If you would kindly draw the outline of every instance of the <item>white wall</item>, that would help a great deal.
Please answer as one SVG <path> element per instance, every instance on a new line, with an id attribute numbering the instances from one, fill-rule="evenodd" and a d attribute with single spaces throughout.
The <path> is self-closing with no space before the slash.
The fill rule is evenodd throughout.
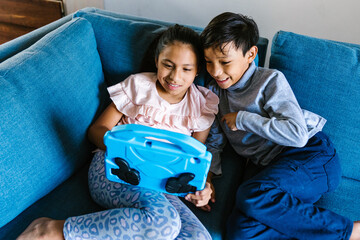
<path id="1" fill-rule="evenodd" d="M 82 8 L 87 7 L 95 7 L 97 8 L 104 9 L 104 1 L 102 0 L 63 0 L 65 13 L 67 15 L 72 13 Z"/>
<path id="2" fill-rule="evenodd" d="M 334 40 L 360 44 L 360 1 L 358 0 L 249 0 L 158 0 L 97 0 L 104 3 L 104 9 L 121 13 L 185 24 L 193 25 L 204 27 L 215 16 L 225 11 L 230 11 L 247 15 L 252 17 L 257 23 L 260 31 L 260 35 L 267 38 L 271 41 L 275 33 L 279 30 L 291 31 L 296 33 Z"/>

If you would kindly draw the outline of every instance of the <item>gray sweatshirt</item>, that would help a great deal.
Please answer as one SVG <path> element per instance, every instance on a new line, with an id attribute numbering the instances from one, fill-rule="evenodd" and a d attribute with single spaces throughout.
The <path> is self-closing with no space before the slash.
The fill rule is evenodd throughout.
<path id="1" fill-rule="evenodd" d="M 217 175 L 222 174 L 220 153 L 228 140 L 237 153 L 241 156 L 250 159 L 254 164 L 265 166 L 280 153 L 285 146 L 298 147 L 303 147 L 309 139 L 322 129 L 326 120 L 320 116 L 306 110 L 301 109 L 290 86 L 285 77 L 282 73 L 276 70 L 257 67 L 253 62 L 249 68 L 238 82 L 227 89 L 221 89 L 214 80 L 210 82 L 209 87 L 219 98 L 219 111 L 213 124 L 208 138 L 206 144 L 208 149 L 213 155 L 210 171 Z M 237 112 L 236 124 L 238 131 L 231 131 L 225 123 L 220 120 L 226 113 Z"/>

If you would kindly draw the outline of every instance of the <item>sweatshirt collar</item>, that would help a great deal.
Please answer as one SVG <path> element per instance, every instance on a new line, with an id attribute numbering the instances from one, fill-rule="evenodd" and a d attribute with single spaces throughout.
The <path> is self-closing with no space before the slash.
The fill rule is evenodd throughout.
<path id="1" fill-rule="evenodd" d="M 254 60 L 250 65 L 249 67 L 243 75 L 238 82 L 231 86 L 226 90 L 228 90 L 232 91 L 237 89 L 241 89 L 245 87 L 249 81 L 249 80 L 255 71 L 257 66 L 256 67 Z"/>

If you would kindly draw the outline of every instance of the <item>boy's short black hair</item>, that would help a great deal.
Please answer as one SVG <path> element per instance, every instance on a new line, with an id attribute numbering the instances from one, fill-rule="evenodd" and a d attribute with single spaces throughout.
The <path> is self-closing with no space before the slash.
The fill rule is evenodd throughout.
<path id="1" fill-rule="evenodd" d="M 212 19 L 208 25 L 205 28 L 201 34 L 202 45 L 204 49 L 211 48 L 209 47 L 215 48 L 219 47 L 222 51 L 223 44 L 233 42 L 237 49 L 241 47 L 244 55 L 251 47 L 256 45 L 259 39 L 259 33 L 258 28 L 256 22 L 252 19 L 248 17 L 243 15 L 230 12 L 225 12 Z"/>

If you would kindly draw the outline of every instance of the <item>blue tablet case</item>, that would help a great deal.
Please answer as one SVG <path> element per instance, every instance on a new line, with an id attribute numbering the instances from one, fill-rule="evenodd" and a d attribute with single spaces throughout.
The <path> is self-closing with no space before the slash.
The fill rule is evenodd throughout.
<path id="1" fill-rule="evenodd" d="M 193 192 L 204 189 L 208 172 L 209 170 L 212 156 L 210 152 L 206 151 L 206 146 L 192 137 L 183 134 L 136 124 L 129 124 L 125 125 L 120 125 L 115 127 L 104 135 L 104 142 L 107 148 L 105 156 L 106 177 L 111 181 L 135 185 L 179 196 L 186 196 L 188 192 Z"/>

